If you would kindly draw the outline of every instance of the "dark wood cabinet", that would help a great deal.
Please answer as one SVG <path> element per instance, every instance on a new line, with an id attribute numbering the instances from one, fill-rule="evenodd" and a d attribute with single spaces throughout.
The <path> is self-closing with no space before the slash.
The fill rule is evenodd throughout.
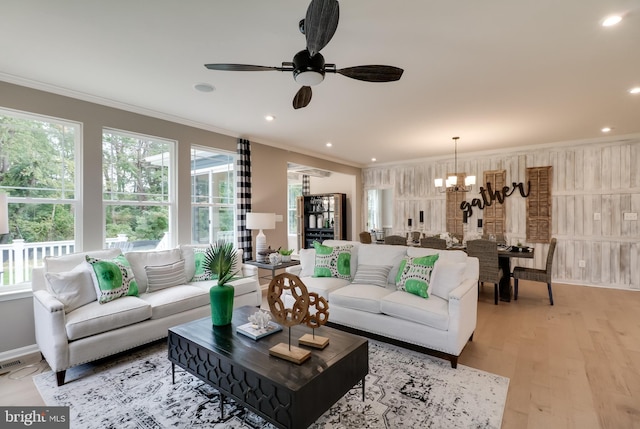
<path id="1" fill-rule="evenodd" d="M 297 205 L 298 223 L 298 245 L 300 249 L 313 247 L 313 242 L 317 241 L 321 242 L 328 239 L 346 239 L 346 194 L 338 193 L 332 194 L 308 195 L 298 197 Z"/>

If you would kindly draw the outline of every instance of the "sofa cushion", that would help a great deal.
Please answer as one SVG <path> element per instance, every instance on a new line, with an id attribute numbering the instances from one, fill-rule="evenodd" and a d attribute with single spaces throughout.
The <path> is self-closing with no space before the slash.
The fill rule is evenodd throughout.
<path id="1" fill-rule="evenodd" d="M 397 272 L 401 262 L 407 254 L 407 247 L 405 246 L 374 244 L 363 244 L 358 247 L 358 264 L 375 265 L 391 265 L 392 267 L 387 278 L 387 282 L 394 285 Z"/>
<path id="2" fill-rule="evenodd" d="M 102 259 L 86 256 L 86 260 L 92 267 L 92 277 L 99 303 L 105 303 L 116 299 L 123 296 L 138 296 L 138 291 L 137 284 L 130 265 L 126 258 L 122 254 L 112 259 Z"/>
<path id="3" fill-rule="evenodd" d="M 151 306 L 151 319 L 159 319 L 176 314 L 207 305 L 209 305 L 209 292 L 201 288 L 190 285 L 181 285 L 143 294 L 139 297 Z"/>
<path id="4" fill-rule="evenodd" d="M 414 322 L 442 330 L 448 330 L 449 323 L 448 302 L 436 296 L 432 296 L 428 299 L 424 299 L 417 296 L 400 291 L 396 291 L 381 298 L 380 305 L 381 312 L 390 316 Z"/>
<path id="5" fill-rule="evenodd" d="M 234 279 L 226 284 L 234 287 L 234 296 L 240 296 L 249 293 L 257 291 L 257 279 L 254 277 L 246 277 L 242 278 Z M 207 281 L 193 282 L 189 283 L 189 285 L 195 286 L 208 292 L 211 287 L 217 285 L 217 280 L 205 280 Z"/>
<path id="6" fill-rule="evenodd" d="M 400 265 L 396 279 L 396 284 L 399 291 L 405 291 L 423 298 L 429 298 L 428 290 L 431 279 L 431 275 L 435 264 L 439 256 L 433 255 L 413 258 L 409 257 L 404 258 Z"/>
<path id="7" fill-rule="evenodd" d="M 130 264 L 140 293 L 146 293 L 148 286 L 148 280 L 145 266 L 156 266 L 170 264 L 178 261 L 182 259 L 182 254 L 179 249 L 169 249 L 171 250 L 149 251 L 141 251 L 129 252 L 124 255 Z"/>
<path id="8" fill-rule="evenodd" d="M 447 300 L 451 291 L 459 286 L 462 283 L 467 263 L 460 262 L 456 263 L 443 261 L 438 260 L 434 268 L 431 279 L 431 294 Z"/>
<path id="9" fill-rule="evenodd" d="M 330 292 L 350 284 L 350 280 L 336 278 L 332 277 L 326 278 L 304 277 L 300 277 L 301 282 L 306 286 L 308 292 L 315 292 L 320 296 L 328 300 Z M 290 293 L 287 289 L 284 294 L 288 294 Z"/>
<path id="10" fill-rule="evenodd" d="M 203 245 L 180 245 L 179 249 L 185 262 L 185 275 L 188 282 L 210 280 L 210 276 L 206 273 L 203 265 L 205 252 L 210 246 L 208 243 Z M 238 276 L 242 275 L 243 253 L 243 249 L 236 249 L 236 254 L 232 268 L 233 272 L 238 272 Z"/>
<path id="11" fill-rule="evenodd" d="M 151 316 L 151 306 L 144 301 L 136 297 L 127 296 L 104 304 L 100 304 L 96 301 L 81 307 L 66 315 L 66 329 L 68 340 L 75 340 L 86 337 L 113 330 L 149 319 Z"/>
<path id="12" fill-rule="evenodd" d="M 97 297 L 90 271 L 87 263 L 76 266 L 72 271 L 59 273 L 53 272 L 44 274 L 49 291 L 64 305 L 65 312 L 70 312 L 89 303 L 97 300 Z"/>
<path id="13" fill-rule="evenodd" d="M 152 292 L 167 288 L 186 284 L 186 279 L 184 267 L 184 260 L 182 259 L 176 262 L 164 265 L 145 266 L 145 270 L 148 281 L 147 291 Z"/>
<path id="14" fill-rule="evenodd" d="M 357 284 L 352 284 L 333 291 L 329 294 L 329 299 L 330 305 L 336 305 L 341 307 L 373 313 L 381 313 L 380 300 L 385 296 L 393 292 L 393 290 L 373 285 Z"/>
<path id="15" fill-rule="evenodd" d="M 350 245 L 332 247 L 323 245 L 314 241 L 315 257 L 314 277 L 333 277 L 351 280 L 351 254 L 352 246 Z"/>
<path id="16" fill-rule="evenodd" d="M 386 287 L 388 283 L 388 274 L 392 267 L 391 265 L 367 265 L 359 264 L 353 279 L 352 283 L 356 284 L 371 285 L 382 287 Z"/>
<path id="17" fill-rule="evenodd" d="M 67 272 L 72 270 L 77 266 L 85 263 L 85 256 L 88 255 L 97 258 L 110 259 L 122 254 L 121 249 L 117 248 L 113 248 L 109 249 L 105 249 L 85 252 L 74 253 L 60 256 L 48 256 L 44 258 L 44 262 L 45 272 Z"/>

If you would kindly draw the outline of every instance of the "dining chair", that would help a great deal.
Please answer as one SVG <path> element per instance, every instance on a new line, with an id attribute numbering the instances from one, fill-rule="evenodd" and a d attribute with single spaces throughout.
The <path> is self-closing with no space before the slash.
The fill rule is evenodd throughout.
<path id="1" fill-rule="evenodd" d="M 372 243 L 372 238 L 371 233 L 367 231 L 364 231 L 359 234 L 359 236 L 360 242 L 364 244 L 368 244 Z"/>
<path id="2" fill-rule="evenodd" d="M 385 244 L 396 245 L 407 245 L 407 238 L 403 236 L 395 235 L 388 235 L 390 236 L 385 236 L 384 242 Z"/>
<path id="3" fill-rule="evenodd" d="M 436 237 L 425 237 L 420 240 L 420 247 L 430 248 L 435 249 L 446 249 L 447 247 L 446 241 L 447 240 Z"/>
<path id="4" fill-rule="evenodd" d="M 518 300 L 518 282 L 520 279 L 546 283 L 550 302 L 550 305 L 554 305 L 552 290 L 552 281 L 551 279 L 553 258 L 557 242 L 556 238 L 552 238 L 550 244 L 547 256 L 546 267 L 545 269 L 539 269 L 515 266 L 513 270 L 514 286 L 514 300 Z"/>
<path id="5" fill-rule="evenodd" d="M 485 282 L 494 284 L 494 304 L 498 305 L 499 282 L 503 275 L 502 270 L 499 265 L 497 243 L 493 241 L 481 239 L 467 241 L 467 252 L 468 256 L 475 257 L 479 259 L 479 278 L 478 285 Z"/>

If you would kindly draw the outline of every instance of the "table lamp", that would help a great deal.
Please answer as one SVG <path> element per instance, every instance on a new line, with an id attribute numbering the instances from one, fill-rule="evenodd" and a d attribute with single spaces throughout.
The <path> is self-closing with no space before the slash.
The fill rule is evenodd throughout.
<path id="1" fill-rule="evenodd" d="M 267 249 L 266 237 L 263 231 L 265 229 L 275 229 L 275 213 L 257 213 L 249 212 L 246 216 L 246 228 L 252 230 L 258 229 L 259 233 L 256 237 L 256 260 L 263 263 L 265 260 L 265 256 L 259 254 Z"/>

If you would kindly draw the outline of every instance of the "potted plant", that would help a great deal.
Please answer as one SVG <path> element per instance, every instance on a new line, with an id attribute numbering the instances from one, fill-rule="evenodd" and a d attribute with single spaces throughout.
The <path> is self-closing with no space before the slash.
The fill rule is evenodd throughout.
<path id="1" fill-rule="evenodd" d="M 291 260 L 291 254 L 292 254 L 294 250 L 292 249 L 280 249 L 279 252 L 282 257 L 282 262 L 290 262 Z"/>
<path id="2" fill-rule="evenodd" d="M 210 246 L 205 252 L 204 265 L 205 272 L 213 279 L 217 279 L 216 285 L 210 287 L 210 300 L 212 324 L 215 326 L 223 326 L 231 323 L 233 309 L 234 291 L 234 287 L 227 284 L 237 273 L 233 271 L 233 265 L 236 255 L 236 250 L 231 242 L 218 241 Z"/>

